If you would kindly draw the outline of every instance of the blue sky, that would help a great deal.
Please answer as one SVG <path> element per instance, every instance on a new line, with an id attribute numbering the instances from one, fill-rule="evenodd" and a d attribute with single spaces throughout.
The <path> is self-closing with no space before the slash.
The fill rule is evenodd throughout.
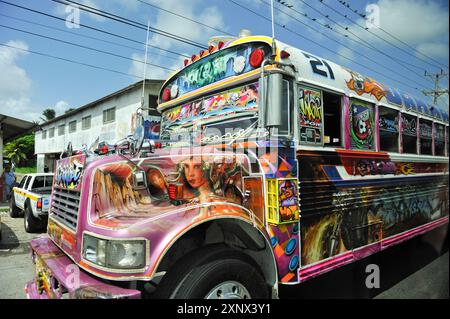
<path id="1" fill-rule="evenodd" d="M 422 75 L 424 71 L 437 72 L 441 65 L 448 73 L 449 33 L 448 1 L 411 0 L 345 1 L 353 9 L 364 14 L 368 3 L 376 4 L 380 11 L 380 25 L 382 29 L 370 29 L 378 38 L 344 17 L 345 16 L 364 26 L 365 20 L 349 10 L 336 0 L 283 0 L 287 7 L 275 1 L 276 22 L 286 27 L 275 27 L 276 37 L 282 41 L 338 63 L 384 83 L 425 99 L 419 89 L 432 88 L 434 84 Z M 0 46 L 0 113 L 30 120 L 37 120 L 44 108 L 55 108 L 58 116 L 70 107 L 76 108 L 139 80 L 133 77 L 69 63 L 11 48 Z M 243 8 L 249 9 L 265 17 L 270 17 L 269 0 L 142 0 L 199 22 L 195 23 L 135 0 L 74 0 L 81 3 L 94 7 L 146 24 L 148 19 L 151 26 L 192 40 L 207 45 L 208 38 L 225 32 L 236 36 L 242 28 L 251 30 L 253 34 L 271 35 L 270 22 Z M 0 2 L 0 25 L 16 28 L 113 53 L 137 60 L 144 60 L 144 46 L 83 28 L 68 29 L 64 22 Z M 61 57 L 142 77 L 143 71 L 142 63 L 119 58 L 0 27 L 0 43 L 16 47 Z M 104 18 L 81 12 L 80 23 L 131 38 L 145 43 L 145 31 Z M 4 0 L 9 2 L 63 18 L 67 18 L 66 6 L 49 0 Z M 201 49 L 150 32 L 150 44 L 190 56 Z M 181 67 L 185 57 L 178 56 L 155 49 L 149 49 L 148 62 L 173 69 Z M 148 78 L 166 78 L 169 71 L 157 67 L 149 66 L 147 72 Z M 21 19 L 68 31 L 73 34 L 9 18 Z M 124 47 L 79 36 L 80 34 L 132 47 Z M 440 99 L 442 107 L 448 109 L 448 95 Z M 404 50 L 391 46 L 379 38 L 385 38 Z M 441 87 L 448 87 L 448 76 L 441 81 Z M 403 41 L 408 47 L 392 38 L 385 31 Z M 381 69 L 374 61 L 386 67 Z M 368 44 L 378 50 L 368 49 Z M 353 41 L 341 34 L 347 34 Z"/>

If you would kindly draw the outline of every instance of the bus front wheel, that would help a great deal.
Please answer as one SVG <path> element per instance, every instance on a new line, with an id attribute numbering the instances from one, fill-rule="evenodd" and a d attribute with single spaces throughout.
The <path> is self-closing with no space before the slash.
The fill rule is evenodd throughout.
<path id="1" fill-rule="evenodd" d="M 269 288 L 258 268 L 249 257 L 235 250 L 218 246 L 201 249 L 189 254 L 177 263 L 165 276 L 158 287 L 155 297 L 160 298 L 185 299 L 265 299 L 270 297 Z"/>

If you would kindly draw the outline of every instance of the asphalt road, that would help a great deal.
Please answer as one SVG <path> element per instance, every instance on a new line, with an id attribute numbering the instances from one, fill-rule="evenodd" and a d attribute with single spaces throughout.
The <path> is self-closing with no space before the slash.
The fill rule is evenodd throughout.
<path id="1" fill-rule="evenodd" d="M 331 298 L 365 298 L 388 299 L 438 299 L 449 298 L 449 276 L 448 229 L 447 225 L 423 235 L 362 260 L 318 277 L 298 286 L 280 286 L 280 299 L 287 299 L 312 298 L 316 299 Z M 3 238 L 0 244 L 0 299 L 25 299 L 24 287 L 26 283 L 34 277 L 34 268 L 29 255 L 29 241 L 40 234 L 29 234 L 24 231 L 23 218 L 11 218 L 6 211 L 0 211 Z M 365 284 L 367 276 L 366 267 L 370 264 L 378 265 L 380 272 L 380 287 L 368 289 Z"/>

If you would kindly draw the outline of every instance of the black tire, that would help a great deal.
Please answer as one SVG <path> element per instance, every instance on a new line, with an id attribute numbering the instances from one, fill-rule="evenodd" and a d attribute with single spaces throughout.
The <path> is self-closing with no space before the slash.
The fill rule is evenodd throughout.
<path id="1" fill-rule="evenodd" d="M 15 218 L 20 216 L 21 210 L 17 207 L 15 203 L 15 199 L 14 195 L 12 195 L 9 200 L 9 216 Z"/>
<path id="2" fill-rule="evenodd" d="M 214 245 L 200 249 L 184 257 L 173 266 L 158 285 L 156 293 L 153 297 L 157 298 L 186 299 L 203 299 L 218 286 L 227 282 L 234 282 L 239 284 L 246 289 L 248 293 L 239 295 L 241 298 L 264 299 L 270 298 L 269 288 L 258 268 L 250 258 L 244 254 L 232 249 L 221 246 Z M 230 298 L 239 297 L 235 296 L 226 295 Z M 219 297 L 219 294 L 214 297 Z"/>
<path id="3" fill-rule="evenodd" d="M 39 232 L 42 228 L 42 226 L 43 222 L 39 219 L 35 217 L 34 216 L 29 205 L 28 204 L 25 208 L 24 215 L 24 227 L 26 232 L 30 233 L 34 233 Z"/>

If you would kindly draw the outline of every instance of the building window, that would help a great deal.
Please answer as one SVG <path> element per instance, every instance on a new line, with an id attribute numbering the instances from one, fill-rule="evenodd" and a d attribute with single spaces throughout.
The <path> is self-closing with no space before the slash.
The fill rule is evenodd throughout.
<path id="1" fill-rule="evenodd" d="M 158 105 L 157 101 L 158 97 L 154 95 L 149 95 L 149 115 L 154 116 L 160 116 L 160 114 L 157 110 L 157 105 Z"/>
<path id="2" fill-rule="evenodd" d="M 83 130 L 90 129 L 91 125 L 91 116 L 87 116 L 82 118 L 82 128 Z"/>
<path id="3" fill-rule="evenodd" d="M 65 125 L 63 124 L 61 125 L 59 125 L 58 128 L 58 134 L 59 136 L 64 135 L 65 131 Z"/>
<path id="4" fill-rule="evenodd" d="M 77 121 L 75 120 L 70 122 L 69 123 L 69 133 L 77 132 L 76 131 L 76 127 Z"/>
<path id="5" fill-rule="evenodd" d="M 322 93 L 320 90 L 309 88 L 300 88 L 299 93 L 299 101 L 300 131 L 300 143 L 303 144 L 322 145 L 323 116 L 322 101 Z"/>
<path id="6" fill-rule="evenodd" d="M 434 125 L 435 147 L 435 155 L 438 156 L 445 156 L 445 126 L 440 124 L 435 123 Z"/>
<path id="7" fill-rule="evenodd" d="M 42 139 L 46 139 L 47 137 L 47 132 L 48 131 L 44 130 L 42 132 Z"/>
<path id="8" fill-rule="evenodd" d="M 399 112 L 395 110 L 389 108 L 383 107 L 379 107 L 379 117 L 380 139 L 380 150 L 384 151 L 393 152 L 399 152 Z"/>
<path id="9" fill-rule="evenodd" d="M 414 116 L 406 114 L 402 114 L 402 131 L 403 149 L 403 153 L 417 154 L 417 118 Z"/>
<path id="10" fill-rule="evenodd" d="M 350 146 L 352 149 L 363 150 L 375 150 L 375 133 L 374 116 L 373 105 L 356 99 L 352 99 L 350 103 Z"/>
<path id="11" fill-rule="evenodd" d="M 342 115 L 341 100 L 341 96 L 334 94 L 329 93 L 324 91 L 323 95 L 324 133 L 324 145 L 327 146 L 342 147 L 341 130 L 341 121 Z"/>
<path id="12" fill-rule="evenodd" d="M 49 138 L 53 138 L 55 133 L 55 128 L 53 127 L 49 129 Z"/>
<path id="13" fill-rule="evenodd" d="M 432 122 L 428 120 L 420 119 L 419 123 L 420 131 L 420 154 L 427 155 L 432 155 Z"/>
<path id="14" fill-rule="evenodd" d="M 105 124 L 110 122 L 114 122 L 115 120 L 115 107 L 108 109 L 103 111 L 103 123 Z"/>

